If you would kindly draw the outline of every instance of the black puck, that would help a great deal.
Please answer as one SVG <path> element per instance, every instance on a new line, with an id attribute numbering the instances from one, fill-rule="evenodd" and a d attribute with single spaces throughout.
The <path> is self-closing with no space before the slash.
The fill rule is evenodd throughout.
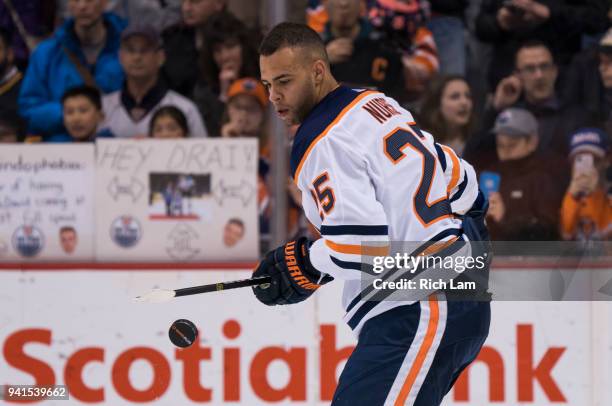
<path id="1" fill-rule="evenodd" d="M 188 347 L 194 343 L 198 335 L 198 331 L 194 323 L 186 319 L 180 319 L 173 322 L 169 330 L 169 337 L 172 343 L 176 346 L 184 348 Z"/>

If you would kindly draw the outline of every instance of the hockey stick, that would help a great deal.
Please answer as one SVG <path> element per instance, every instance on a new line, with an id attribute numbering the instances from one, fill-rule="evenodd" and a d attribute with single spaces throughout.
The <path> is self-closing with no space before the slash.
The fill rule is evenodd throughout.
<path id="1" fill-rule="evenodd" d="M 271 276 L 262 276 L 249 279 L 240 280 L 203 285 L 174 290 L 160 289 L 155 289 L 141 296 L 134 297 L 134 301 L 138 302 L 153 303 L 161 303 L 169 301 L 176 297 L 212 292 L 220 291 L 258 285 L 265 285 L 271 282 Z"/>

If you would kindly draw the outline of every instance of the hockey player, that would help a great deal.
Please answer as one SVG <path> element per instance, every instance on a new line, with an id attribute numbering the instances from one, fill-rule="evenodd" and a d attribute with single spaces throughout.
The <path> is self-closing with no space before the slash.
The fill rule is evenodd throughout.
<path id="1" fill-rule="evenodd" d="M 385 255 L 384 245 L 399 241 L 418 241 L 427 252 L 432 246 L 453 247 L 460 241 L 485 239 L 487 233 L 482 220 L 486 204 L 478 188 L 473 168 L 447 147 L 436 144 L 431 135 L 420 131 L 410 114 L 394 100 L 376 91 L 360 91 L 340 86 L 330 73 L 329 63 L 323 43 L 314 31 L 300 24 L 282 23 L 273 28 L 260 46 L 261 79 L 278 114 L 289 125 L 300 124 L 291 152 L 291 169 L 294 181 L 302 192 L 302 206 L 308 218 L 323 237 L 314 242 L 303 239 L 290 242 L 268 253 L 254 272 L 254 276 L 271 275 L 272 284 L 253 288 L 256 298 L 267 305 L 293 304 L 305 300 L 322 285 L 334 279 L 344 280 L 343 305 L 346 311 L 345 320 L 358 337 L 358 343 L 341 374 L 332 405 L 411 405 L 426 406 L 439 405 L 463 369 L 474 360 L 488 334 L 490 310 L 488 301 L 447 300 L 445 290 L 429 291 L 417 300 L 367 300 L 361 279 L 367 256 Z"/>

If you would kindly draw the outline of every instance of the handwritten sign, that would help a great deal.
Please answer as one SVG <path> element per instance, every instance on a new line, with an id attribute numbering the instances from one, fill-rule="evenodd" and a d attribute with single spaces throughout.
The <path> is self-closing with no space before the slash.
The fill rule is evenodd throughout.
<path id="1" fill-rule="evenodd" d="M 258 251 L 257 194 L 256 180 L 258 164 L 258 148 L 256 139 L 141 140 L 136 142 L 132 140 L 102 139 L 97 142 L 97 178 L 96 182 L 97 224 L 96 248 L 98 261 L 134 260 L 139 261 L 227 261 L 256 259 Z"/>
<path id="2" fill-rule="evenodd" d="M 54 145 L 3 145 L 0 149 L 0 261 L 56 260 L 63 261 L 77 260 L 82 261 L 92 261 L 94 256 L 94 208 L 93 204 L 94 190 L 94 145 Z"/>

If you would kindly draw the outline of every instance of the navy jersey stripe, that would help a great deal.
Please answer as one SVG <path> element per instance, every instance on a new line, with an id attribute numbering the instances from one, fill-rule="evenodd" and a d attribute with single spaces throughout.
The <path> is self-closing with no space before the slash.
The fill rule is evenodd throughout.
<path id="1" fill-rule="evenodd" d="M 446 171 L 447 164 L 445 155 L 442 149 L 438 143 L 434 143 L 437 154 L 442 167 L 443 171 Z"/>
<path id="2" fill-rule="evenodd" d="M 342 111 L 348 105 L 357 97 L 362 93 L 344 86 L 340 86 L 322 99 L 311 111 L 300 126 L 296 133 L 291 153 L 290 167 L 292 177 L 295 178 L 296 171 L 302 158 L 312 143 L 333 121 Z"/>
<path id="3" fill-rule="evenodd" d="M 358 262 L 354 262 L 344 261 L 330 255 L 330 258 L 334 264 L 341 268 L 346 269 L 362 271 L 372 275 L 376 275 L 373 271 L 373 266 L 368 264 Z"/>
<path id="4" fill-rule="evenodd" d="M 467 172 L 464 172 L 464 179 L 462 183 L 458 186 L 458 190 L 457 191 L 450 200 L 450 204 L 451 203 L 457 200 L 461 197 L 464 192 L 466 188 L 468 183 L 468 179 Z"/>
<path id="5" fill-rule="evenodd" d="M 388 225 L 345 225 L 335 226 L 323 225 L 321 228 L 321 234 L 324 235 L 384 235 L 384 236 L 388 235 Z"/>

